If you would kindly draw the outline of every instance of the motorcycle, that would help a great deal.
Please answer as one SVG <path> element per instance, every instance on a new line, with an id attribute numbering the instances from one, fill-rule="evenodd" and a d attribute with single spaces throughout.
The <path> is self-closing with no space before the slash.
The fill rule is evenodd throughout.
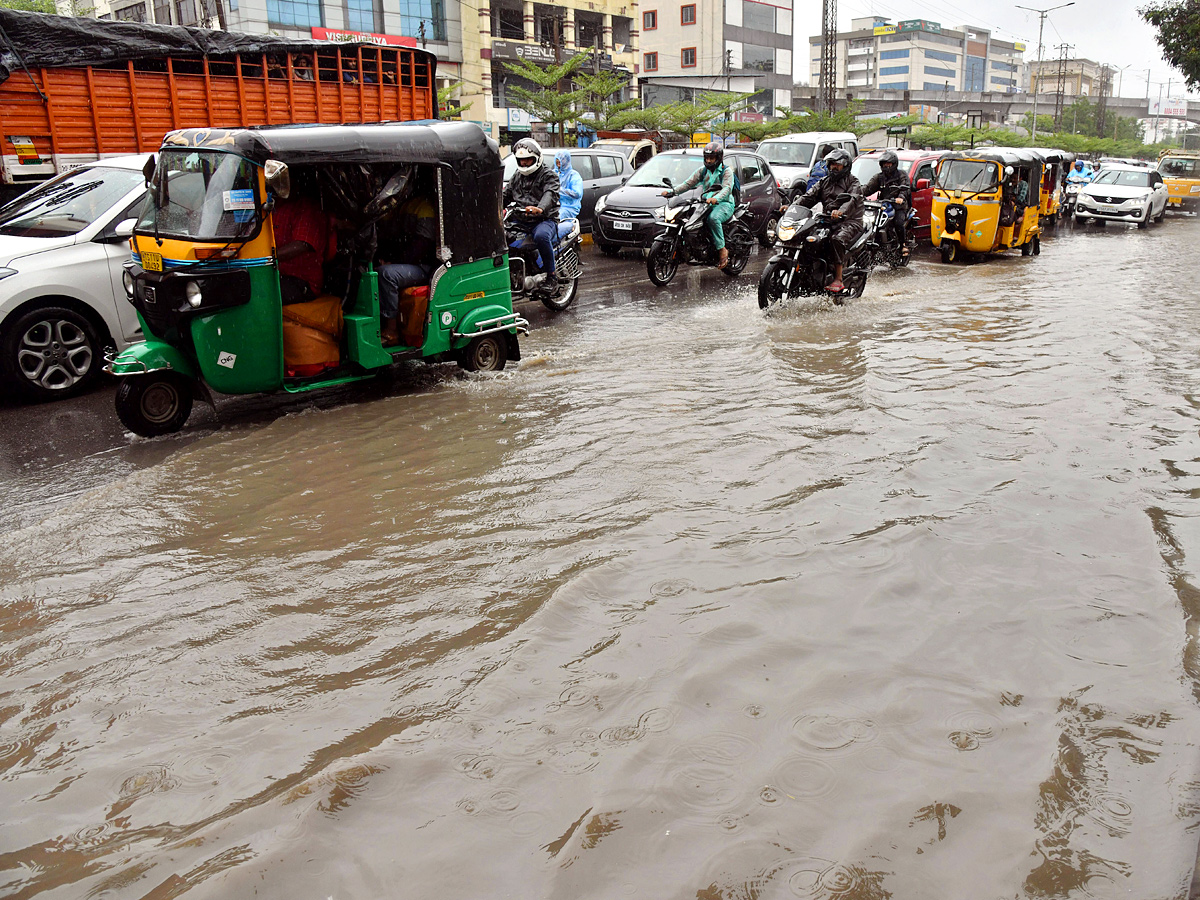
<path id="1" fill-rule="evenodd" d="M 1065 188 L 1065 194 L 1062 206 L 1062 213 L 1063 217 L 1069 219 L 1074 215 L 1076 208 L 1078 196 L 1082 189 L 1088 182 L 1080 180 L 1075 182 L 1069 180 Z"/>
<path id="2" fill-rule="evenodd" d="M 554 243 L 556 286 L 553 290 L 545 287 L 547 275 L 541 263 L 541 258 L 530 234 L 519 227 L 520 205 L 510 204 L 505 210 L 503 219 L 506 238 L 510 251 L 509 266 L 512 297 L 514 302 L 526 299 L 540 300 L 549 310 L 560 311 L 567 309 L 576 297 L 582 272 L 582 264 L 580 258 L 581 234 L 578 219 L 570 220 L 570 227 L 565 235 L 557 227 Z"/>
<path id="3" fill-rule="evenodd" d="M 652 283 L 658 287 L 666 286 L 674 277 L 680 264 L 716 266 L 719 259 L 719 252 L 713 243 L 707 227 L 707 217 L 712 207 L 702 197 L 695 197 L 678 206 L 661 208 L 659 213 L 667 228 L 653 240 L 647 259 L 647 272 Z M 728 260 L 723 272 L 730 278 L 738 276 L 747 264 L 755 238 L 747 224 L 743 221 L 749 210 L 748 206 L 738 206 L 734 214 L 724 226 Z M 672 187 L 669 179 L 663 179 L 665 186 Z"/>
<path id="4" fill-rule="evenodd" d="M 868 212 L 865 223 L 868 230 L 873 236 L 871 241 L 872 251 L 872 267 L 885 264 L 894 269 L 908 266 L 916 246 L 915 232 L 917 225 L 916 212 L 909 207 L 906 213 L 906 236 L 903 246 L 890 226 L 897 213 L 894 203 L 888 199 L 883 201 L 865 201 L 865 206 Z M 907 254 L 902 252 L 905 247 L 909 248 Z"/>
<path id="5" fill-rule="evenodd" d="M 776 236 L 776 251 L 767 263 L 760 277 L 758 288 L 759 307 L 764 309 L 785 298 L 830 294 L 835 305 L 842 305 L 846 298 L 861 298 L 874 262 L 878 215 L 865 222 L 864 232 L 847 251 L 842 274 L 843 292 L 829 293 L 827 286 L 833 281 L 834 269 L 831 240 L 840 223 L 825 212 L 819 213 L 794 203 L 788 208 L 779 224 Z M 842 195 L 837 202 L 845 202 L 849 195 Z"/>

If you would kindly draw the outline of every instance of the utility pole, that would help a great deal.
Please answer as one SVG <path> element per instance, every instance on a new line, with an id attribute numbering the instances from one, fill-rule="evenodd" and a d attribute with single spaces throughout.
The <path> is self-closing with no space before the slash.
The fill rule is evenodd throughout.
<path id="1" fill-rule="evenodd" d="M 1037 89 L 1040 85 L 1043 48 L 1043 32 L 1045 19 L 1049 12 L 1074 5 L 1074 1 L 1042 10 L 1018 5 L 1016 7 L 1037 13 L 1040 19 L 1039 26 L 1037 79 L 1034 83 L 1033 100 L 1033 123 L 1031 139 L 1031 143 L 1036 145 L 1037 129 Z"/>
<path id="2" fill-rule="evenodd" d="M 831 116 L 836 112 L 836 51 L 837 45 L 836 0 L 823 0 L 822 49 L 820 86 L 821 94 L 821 104 L 825 112 Z"/>
<path id="3" fill-rule="evenodd" d="M 1111 89 L 1111 71 L 1107 64 L 1101 66 L 1099 93 L 1095 118 L 1095 130 L 1097 137 L 1105 137 L 1105 131 L 1108 95 Z"/>
<path id="4" fill-rule="evenodd" d="M 1059 53 L 1059 63 L 1057 73 L 1057 82 L 1055 98 L 1054 125 L 1056 133 L 1062 130 L 1062 119 L 1065 103 L 1065 95 L 1067 68 L 1066 69 L 1067 60 L 1074 46 L 1064 43 L 1057 46 Z M 1082 69 L 1079 81 L 1082 82 Z"/>

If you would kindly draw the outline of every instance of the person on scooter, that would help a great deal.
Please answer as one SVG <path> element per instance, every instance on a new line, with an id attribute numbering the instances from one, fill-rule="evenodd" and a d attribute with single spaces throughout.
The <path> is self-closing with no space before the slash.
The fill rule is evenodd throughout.
<path id="1" fill-rule="evenodd" d="M 553 292 L 558 288 L 555 268 L 554 245 L 557 235 L 560 184 L 558 175 L 542 164 L 542 149 L 532 138 L 523 138 L 515 144 L 513 151 L 517 164 L 517 170 L 503 192 L 504 205 L 516 204 L 513 227 L 529 236 L 537 248 L 546 277 L 542 286 L 545 291 Z"/>
<path id="2" fill-rule="evenodd" d="M 833 282 L 827 287 L 830 292 L 839 293 L 843 290 L 842 277 L 846 252 L 863 232 L 863 190 L 861 184 L 850 171 L 852 161 L 849 153 L 842 149 L 834 149 L 824 158 L 830 173 L 795 202 L 810 209 L 820 202 L 825 213 L 839 223 L 840 227 L 834 232 L 831 242 L 833 248 L 835 268 Z M 847 194 L 849 198 L 838 204 L 838 198 Z"/>
<path id="3" fill-rule="evenodd" d="M 1095 175 L 1092 171 L 1082 159 L 1077 159 L 1068 175 L 1068 183 L 1089 183 Z"/>
<path id="4" fill-rule="evenodd" d="M 729 256 L 725 241 L 723 225 L 733 216 L 735 209 L 733 197 L 734 179 L 733 170 L 723 164 L 724 147 L 714 140 L 706 145 L 703 152 L 704 165 L 695 172 L 687 181 L 675 188 L 662 192 L 663 197 L 674 197 L 701 184 L 701 195 L 708 194 L 705 201 L 712 207 L 707 218 L 707 226 L 714 245 L 718 252 L 718 268 L 724 269 L 727 265 Z"/>
<path id="5" fill-rule="evenodd" d="M 867 197 L 879 193 L 879 201 L 891 201 L 894 208 L 894 213 L 889 224 L 893 232 L 898 238 L 902 256 L 909 256 L 909 251 L 906 241 L 906 221 L 910 205 L 911 187 L 908 176 L 899 171 L 899 160 L 895 151 L 887 150 L 879 158 L 880 172 L 870 179 L 862 189 L 863 195 Z"/>
<path id="6" fill-rule="evenodd" d="M 570 153 L 566 150 L 559 150 L 555 157 L 555 170 L 560 182 L 559 233 L 560 239 L 570 233 L 573 223 L 579 216 L 583 191 L 582 177 L 572 166 Z"/>

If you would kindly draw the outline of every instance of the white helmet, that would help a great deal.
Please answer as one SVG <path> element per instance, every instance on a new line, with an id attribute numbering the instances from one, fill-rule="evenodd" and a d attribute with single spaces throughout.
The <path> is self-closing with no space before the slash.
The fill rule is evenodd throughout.
<path id="1" fill-rule="evenodd" d="M 524 175 L 530 175 L 536 172 L 541 163 L 542 151 L 537 142 L 530 138 L 523 138 L 514 145 L 514 156 L 517 162 L 517 171 Z"/>

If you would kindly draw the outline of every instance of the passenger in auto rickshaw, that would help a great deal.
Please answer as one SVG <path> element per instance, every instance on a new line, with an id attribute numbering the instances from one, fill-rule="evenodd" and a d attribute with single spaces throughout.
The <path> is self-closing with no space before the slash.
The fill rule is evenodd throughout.
<path id="1" fill-rule="evenodd" d="M 380 225 L 380 244 L 378 272 L 380 289 L 381 340 L 386 347 L 398 343 L 400 335 L 399 309 L 401 292 L 406 288 L 428 284 L 434 268 L 437 242 L 437 214 L 431 198 L 433 190 L 428 173 L 418 173 L 414 178 L 414 191 L 402 204 L 395 215 Z"/>

